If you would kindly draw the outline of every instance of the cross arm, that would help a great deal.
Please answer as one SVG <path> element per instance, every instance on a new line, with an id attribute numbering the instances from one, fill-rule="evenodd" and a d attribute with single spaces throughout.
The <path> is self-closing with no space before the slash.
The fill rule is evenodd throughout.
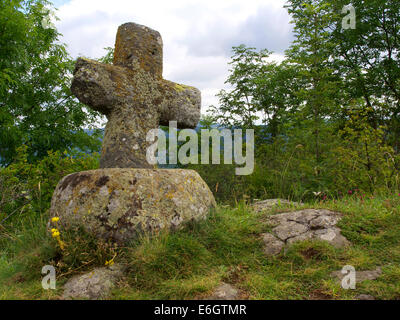
<path id="1" fill-rule="evenodd" d="M 168 125 L 170 121 L 177 121 L 178 128 L 195 128 L 200 120 L 201 102 L 201 92 L 196 88 L 184 85 L 177 84 L 166 80 L 161 80 L 159 86 L 160 90 L 163 94 L 159 105 L 160 111 L 160 125 Z"/>
<path id="2" fill-rule="evenodd" d="M 93 109 L 107 115 L 111 112 L 113 107 L 118 99 L 115 88 L 116 88 L 116 79 L 121 76 L 123 76 L 123 72 L 121 68 L 110 65 L 103 64 L 89 59 L 79 58 L 76 63 L 71 89 L 72 93 L 83 103 L 89 106 Z"/>

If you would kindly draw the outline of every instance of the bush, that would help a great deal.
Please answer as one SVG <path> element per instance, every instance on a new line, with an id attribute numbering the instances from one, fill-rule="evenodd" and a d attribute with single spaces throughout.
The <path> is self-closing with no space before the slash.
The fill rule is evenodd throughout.
<path id="1" fill-rule="evenodd" d="M 196 170 L 209 186 L 219 202 L 234 204 L 243 199 L 285 198 L 290 200 L 303 201 L 319 199 L 336 198 L 356 190 L 360 193 L 371 194 L 378 193 L 391 193 L 399 191 L 399 170 L 400 156 L 395 153 L 393 149 L 385 143 L 384 137 L 385 131 L 381 128 L 373 129 L 362 115 L 357 113 L 353 115 L 343 130 L 326 134 L 323 141 L 323 150 L 317 162 L 311 140 L 296 132 L 286 138 L 276 138 L 274 142 L 264 142 L 256 145 L 255 166 L 253 174 L 246 176 L 235 176 L 235 165 L 189 165 L 185 167 Z"/>
<path id="2" fill-rule="evenodd" d="M 0 168 L 0 224 L 5 228 L 13 226 L 18 228 L 26 219 L 39 218 L 49 209 L 52 195 L 58 182 L 65 176 L 75 172 L 89 170 L 98 168 L 99 164 L 99 154 L 87 155 L 80 153 L 69 155 L 58 152 L 48 152 L 48 156 L 38 162 L 32 163 L 28 162 L 27 146 L 18 149 L 18 153 L 16 158 L 12 164 L 4 168 Z"/>
<path id="3" fill-rule="evenodd" d="M 75 172 L 99 168 L 99 154 L 87 155 L 79 153 L 71 155 L 63 154 L 59 152 L 49 152 L 47 157 L 35 163 L 28 163 L 27 147 L 20 147 L 15 161 L 7 167 L 0 168 L 0 241 L 1 255 L 14 262 L 24 278 L 39 277 L 42 266 L 50 263 L 57 266 L 60 272 L 69 272 L 71 268 L 84 265 L 87 261 L 81 253 L 88 248 L 98 254 L 99 259 L 103 259 L 102 253 L 106 251 L 90 242 L 81 233 L 81 238 L 74 237 L 74 241 L 69 241 L 72 235 L 63 235 L 65 242 L 77 244 L 68 247 L 64 254 L 51 236 L 46 227 L 49 220 L 48 209 L 50 208 L 52 195 L 57 184 L 65 176 Z M 76 245 L 80 246 L 80 250 L 76 250 Z M 66 261 L 70 264 L 68 269 Z"/>

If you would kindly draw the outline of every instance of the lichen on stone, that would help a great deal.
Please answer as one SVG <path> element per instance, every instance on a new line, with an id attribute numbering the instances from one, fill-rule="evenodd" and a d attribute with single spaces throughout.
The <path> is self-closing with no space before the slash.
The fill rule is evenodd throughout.
<path id="1" fill-rule="evenodd" d="M 148 164 L 146 154 L 151 142 L 146 139 L 148 132 L 172 121 L 176 121 L 179 128 L 195 128 L 200 118 L 201 94 L 198 89 L 162 79 L 162 41 L 159 33 L 146 27 L 129 22 L 119 27 L 115 46 L 114 65 L 103 64 L 87 59 L 81 58 L 77 61 L 71 89 L 81 102 L 105 115 L 108 120 L 103 141 L 100 165 L 102 169 L 72 174 L 62 179 L 54 192 L 50 212 L 52 217 L 60 217 L 60 225 L 66 228 L 82 227 L 88 232 L 99 238 L 125 244 L 142 232 L 156 232 L 165 228 L 173 230 L 178 229 L 187 222 L 200 220 L 206 217 L 211 207 L 215 206 L 215 200 L 209 188 L 196 172 L 189 170 L 153 170 L 153 165 Z"/>
<path id="2" fill-rule="evenodd" d="M 183 91 L 190 89 L 193 89 L 193 87 L 188 86 L 180 84 L 175 84 L 175 90 L 180 92 Z"/>
<path id="3" fill-rule="evenodd" d="M 209 188 L 197 173 L 191 170 L 171 170 L 161 169 L 157 170 L 141 169 L 100 169 L 79 173 L 65 177 L 58 185 L 54 193 L 50 212 L 52 216 L 60 217 L 60 224 L 65 228 L 74 228 L 74 226 L 82 226 L 89 232 L 102 239 L 110 239 L 120 243 L 126 243 L 142 232 L 155 232 L 165 228 L 173 230 L 178 229 L 188 222 L 201 220 L 207 217 L 210 208 L 215 207 L 215 200 Z M 183 188 L 178 188 L 188 181 L 194 181 Z"/>
<path id="4" fill-rule="evenodd" d="M 104 64 L 84 58 L 78 59 L 74 73 L 71 89 L 78 99 L 83 103 L 107 116 L 108 120 L 104 137 L 100 164 L 100 168 L 153 168 L 147 163 L 146 152 L 151 143 L 146 140 L 147 132 L 162 125 L 168 125 L 170 121 L 177 121 L 179 128 L 195 128 L 200 118 L 201 92 L 195 88 L 175 83 L 162 79 L 162 41 L 159 33 L 147 27 L 132 23 L 128 23 L 119 27 L 116 39 L 114 58 L 114 65 Z"/>

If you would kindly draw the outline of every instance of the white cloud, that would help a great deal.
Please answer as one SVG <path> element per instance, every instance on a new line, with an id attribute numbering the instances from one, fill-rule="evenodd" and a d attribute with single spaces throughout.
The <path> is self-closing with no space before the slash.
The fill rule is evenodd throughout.
<path id="1" fill-rule="evenodd" d="M 164 43 L 164 77 L 169 80 L 198 87 L 202 92 L 202 113 L 212 104 L 217 105 L 219 100 L 214 95 L 221 89 L 227 87 L 224 83 L 228 74 L 228 65 L 231 47 L 243 43 L 247 45 L 277 51 L 276 57 L 280 60 L 282 51 L 289 45 L 291 34 L 288 15 L 283 7 L 285 0 L 226 0 L 222 1 L 212 0 L 112 0 L 72 0 L 60 6 L 57 15 L 60 19 L 55 25 L 63 35 L 62 41 L 68 45 L 69 52 L 75 57 L 82 55 L 97 59 L 105 54 L 104 47 L 113 46 L 118 26 L 126 22 L 133 22 L 145 25 L 160 32 Z"/>

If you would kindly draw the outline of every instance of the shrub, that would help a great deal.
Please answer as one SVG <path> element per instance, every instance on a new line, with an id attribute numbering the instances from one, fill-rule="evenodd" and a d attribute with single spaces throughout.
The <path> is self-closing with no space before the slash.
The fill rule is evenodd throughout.
<path id="1" fill-rule="evenodd" d="M 81 153 L 77 153 L 70 155 L 66 153 L 54 152 L 48 152 L 48 156 L 38 162 L 32 163 L 28 162 L 27 146 L 18 149 L 18 153 L 14 162 L 7 167 L 0 168 L 0 225 L 5 227 L 13 225 L 15 228 L 22 223 L 27 216 L 30 219 L 34 216 L 38 218 L 48 210 L 50 206 L 51 198 L 57 184 L 62 177 L 75 172 L 89 170 L 98 168 L 99 160 L 99 154 L 86 155 Z"/>

